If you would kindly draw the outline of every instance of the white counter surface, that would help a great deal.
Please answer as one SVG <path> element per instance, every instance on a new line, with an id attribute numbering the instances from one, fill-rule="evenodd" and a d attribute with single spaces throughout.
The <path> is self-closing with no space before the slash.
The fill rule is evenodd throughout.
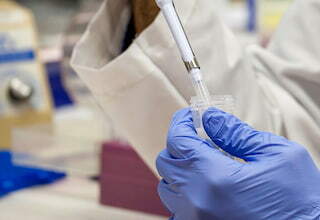
<path id="1" fill-rule="evenodd" d="M 15 220 L 19 219 L 28 220 L 165 220 L 166 218 L 112 207 L 102 206 L 98 204 L 98 184 L 92 181 L 84 179 L 71 177 L 49 186 L 31 188 L 14 193 L 0 200 L 0 220 Z"/>

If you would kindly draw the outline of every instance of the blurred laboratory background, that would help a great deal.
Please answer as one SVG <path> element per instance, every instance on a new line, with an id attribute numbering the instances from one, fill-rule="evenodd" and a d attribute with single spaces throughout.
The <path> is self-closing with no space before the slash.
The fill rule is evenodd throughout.
<path id="1" fill-rule="evenodd" d="M 115 131 L 112 119 L 104 113 L 84 84 L 78 77 L 70 65 L 72 50 L 101 4 L 103 0 L 0 0 L 0 211 L 0 220 L 23 218 L 25 220 L 51 220 L 55 219 L 66 220 L 135 219 L 154 220 L 167 219 L 168 213 L 162 205 L 156 191 L 158 178 L 143 161 L 126 141 L 126 137 L 119 130 Z M 220 10 L 222 18 L 234 32 L 242 45 L 255 44 L 266 46 L 283 13 L 291 2 L 290 0 L 275 1 L 269 0 L 224 0 Z"/>

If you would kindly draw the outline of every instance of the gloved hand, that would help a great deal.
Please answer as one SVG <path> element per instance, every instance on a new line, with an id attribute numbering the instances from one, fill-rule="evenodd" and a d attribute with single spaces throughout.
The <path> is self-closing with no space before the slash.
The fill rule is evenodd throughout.
<path id="1" fill-rule="evenodd" d="M 318 170 L 307 151 L 301 146 L 284 138 L 270 133 L 257 131 L 230 114 L 212 108 L 204 114 L 203 121 L 205 129 L 208 135 L 215 144 L 230 154 L 246 161 L 241 162 L 232 159 L 217 149 L 211 144 L 197 135 L 193 124 L 190 109 L 180 110 L 174 117 L 168 134 L 167 147 L 159 156 L 157 160 L 157 167 L 160 174 L 163 178 L 158 188 L 161 199 L 166 206 L 173 214 L 172 220 L 262 220 L 266 219 L 270 220 L 320 219 L 320 175 Z"/>

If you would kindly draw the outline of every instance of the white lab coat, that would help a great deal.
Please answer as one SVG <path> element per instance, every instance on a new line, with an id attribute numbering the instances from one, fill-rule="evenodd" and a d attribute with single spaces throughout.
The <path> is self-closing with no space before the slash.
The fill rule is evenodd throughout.
<path id="1" fill-rule="evenodd" d="M 232 33 L 219 18 L 215 12 L 216 4 L 211 0 L 176 0 L 176 6 L 202 68 L 211 94 L 230 94 L 236 98 L 235 113 L 238 117 L 258 129 L 282 135 L 305 146 L 320 165 L 320 42 L 320 0 L 297 0 L 289 10 L 267 49 L 255 45 L 242 49 Z M 130 7 L 127 0 L 107 0 L 94 18 L 83 37 L 74 50 L 72 65 L 93 93 L 108 115 L 111 116 L 116 126 L 155 172 L 154 162 L 157 155 L 166 145 L 166 133 L 172 114 L 177 110 L 187 106 L 193 91 L 177 49 L 164 18 L 160 13 L 156 19 L 145 31 L 140 34 L 126 51 L 121 53 L 122 42 L 130 16 Z"/>

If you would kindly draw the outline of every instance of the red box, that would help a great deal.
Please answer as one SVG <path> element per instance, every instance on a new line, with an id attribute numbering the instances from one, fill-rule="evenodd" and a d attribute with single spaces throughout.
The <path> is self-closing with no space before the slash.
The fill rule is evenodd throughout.
<path id="1" fill-rule="evenodd" d="M 129 144 L 118 141 L 111 142 L 103 143 L 101 158 L 101 165 L 100 188 L 101 192 L 100 201 L 104 205 L 119 207 L 158 215 L 169 216 L 168 212 L 162 204 L 157 193 L 158 178 L 157 178 L 133 149 Z"/>

